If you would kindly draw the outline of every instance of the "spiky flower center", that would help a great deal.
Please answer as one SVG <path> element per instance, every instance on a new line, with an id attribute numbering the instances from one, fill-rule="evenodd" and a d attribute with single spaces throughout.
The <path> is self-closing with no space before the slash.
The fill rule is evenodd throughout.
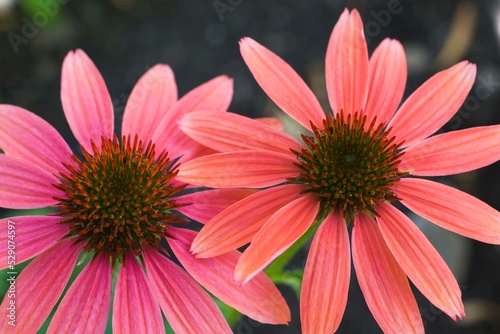
<path id="1" fill-rule="evenodd" d="M 366 127 L 366 116 L 362 117 L 357 113 L 345 116 L 341 114 L 334 118 L 329 115 L 323 122 L 323 128 L 318 128 L 312 124 L 313 136 L 301 135 L 307 147 L 300 152 L 294 152 L 297 156 L 298 161 L 296 165 L 303 171 L 300 175 L 289 181 L 304 183 L 308 192 L 313 193 L 321 203 L 322 212 L 333 210 L 341 212 L 348 222 L 353 221 L 357 213 L 366 212 L 376 216 L 375 207 L 378 203 L 398 199 L 390 187 L 405 174 L 397 169 L 402 153 L 397 151 L 402 143 L 394 144 L 394 137 L 388 137 L 389 131 L 384 130 L 384 124 L 380 124 L 375 128 L 376 119 L 370 125 Z"/>
<path id="2" fill-rule="evenodd" d="M 177 167 L 173 165 L 165 152 L 155 157 L 155 146 L 150 142 L 145 146 L 136 136 L 132 143 L 129 138 L 123 137 L 121 146 L 116 137 L 112 139 L 102 138 L 100 149 L 92 142 L 92 155 L 82 147 L 83 159 L 72 156 L 75 165 L 65 165 L 68 173 L 60 173 L 60 183 L 53 186 L 65 192 L 66 196 L 54 198 L 60 202 L 57 206 L 60 216 L 67 218 L 61 222 L 68 224 L 68 237 L 75 238 L 75 242 L 84 242 L 84 251 L 96 254 L 105 253 L 111 261 L 121 260 L 124 254 L 140 255 L 145 247 L 159 247 L 161 238 L 166 236 L 168 223 L 182 221 L 171 211 L 179 206 L 171 196 L 183 187 L 173 187 L 171 180 L 177 173 Z"/>

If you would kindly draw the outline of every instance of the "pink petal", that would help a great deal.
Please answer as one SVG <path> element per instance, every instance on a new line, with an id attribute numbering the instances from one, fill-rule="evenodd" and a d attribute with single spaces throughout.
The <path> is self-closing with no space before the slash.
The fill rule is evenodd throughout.
<path id="1" fill-rule="evenodd" d="M 144 251 L 146 269 L 154 292 L 159 302 L 164 314 L 175 333 L 179 334 L 206 333 L 232 333 L 222 314 L 215 303 L 203 289 L 183 270 L 169 260 L 164 256 L 153 250 Z"/>
<path id="2" fill-rule="evenodd" d="M 15 157 L 8 156 L 4 154 L 0 154 L 0 207 L 15 209 L 28 209 L 45 207 L 58 203 L 51 197 L 56 196 L 64 196 L 63 192 L 50 185 L 58 183 L 57 178 L 46 171 L 30 163 Z"/>
<path id="3" fill-rule="evenodd" d="M 226 152 L 242 150 L 261 150 L 272 151 L 290 155 L 294 155 L 290 151 L 290 148 L 300 152 L 302 148 L 301 144 L 291 136 L 256 120 L 232 113 L 226 113 L 222 114 L 216 111 L 199 111 L 190 113 L 183 117 L 179 123 L 180 129 L 193 139 L 202 144 L 220 152 Z"/>
<path id="4" fill-rule="evenodd" d="M 445 133 L 428 138 L 407 148 L 398 167 L 401 170 L 409 170 L 411 174 L 423 176 L 434 176 L 447 175 L 461 173 L 477 169 L 488 165 L 500 160 L 500 125 L 479 127 Z"/>
<path id="5" fill-rule="evenodd" d="M 55 245 L 35 258 L 21 273 L 16 279 L 15 283 L 16 327 L 9 326 L 7 321 L 9 312 L 7 308 L 13 299 L 9 298 L 7 294 L 1 305 L 4 321 L 0 321 L 0 333 L 36 333 L 48 317 L 57 301 L 61 295 L 69 279 L 81 249 L 79 246 L 73 246 L 73 240 L 65 240 Z"/>
<path id="6" fill-rule="evenodd" d="M 10 245 L 15 248 L 15 262 L 18 264 L 34 257 L 50 248 L 61 238 L 67 233 L 67 226 L 57 223 L 63 218 L 56 216 L 19 216 L 15 217 L 11 217 L 0 220 L 0 245 Z M 8 268 L 8 251 L 0 252 L 0 269 Z"/>
<path id="7" fill-rule="evenodd" d="M 255 118 L 255 120 L 256 120 L 269 126 L 270 126 L 275 129 L 281 131 L 283 131 L 285 127 L 284 126 L 283 122 L 278 118 L 272 117 L 263 117 L 259 118 Z"/>
<path id="8" fill-rule="evenodd" d="M 285 61 L 263 46 L 250 38 L 246 37 L 240 40 L 240 50 L 244 60 L 258 83 L 265 92 L 276 104 L 281 109 L 298 122 L 309 130 L 311 129 L 311 123 L 318 125 L 322 125 L 325 115 L 318 101 L 308 86 L 300 77 Z"/>
<path id="9" fill-rule="evenodd" d="M 374 220 L 367 216 L 359 215 L 355 220 L 352 234 L 353 254 L 353 262 L 360 287 L 370 310 L 378 324 L 385 333 L 425 333 L 418 307 L 409 285 L 406 275 L 396 261 L 386 244 Z"/>
<path id="10" fill-rule="evenodd" d="M 107 324 L 111 298 L 112 276 L 112 267 L 105 255 L 99 255 L 87 264 L 68 290 L 55 313 L 48 329 L 47 333 L 104 333 Z"/>
<path id="11" fill-rule="evenodd" d="M 434 182 L 422 179 L 404 178 L 392 186 L 398 197 L 402 199 L 401 203 L 422 217 L 444 228 L 473 239 L 487 243 L 496 244 L 500 244 L 500 213 L 489 205 L 472 196 L 454 188 Z"/>
<path id="12" fill-rule="evenodd" d="M 476 71 L 476 65 L 463 61 L 448 69 L 440 72 L 436 74 L 428 80 L 407 99 L 389 123 L 388 128 L 392 128 L 391 135 L 396 137 L 397 141 L 404 141 L 404 147 L 410 146 L 429 136 L 440 128 L 455 114 L 466 98 L 474 82 Z"/>
<path id="13" fill-rule="evenodd" d="M 267 151 L 249 151 L 251 150 L 217 154 L 201 157 L 187 162 L 181 165 L 176 179 L 182 182 L 216 188 L 234 188 L 241 187 L 258 188 L 271 186 L 280 183 L 285 182 L 287 178 L 291 178 L 297 176 L 300 172 L 299 168 L 294 165 L 296 158 L 279 153 Z"/>
<path id="14" fill-rule="evenodd" d="M 139 80 L 134 87 L 128 99 L 123 116 L 122 129 L 122 135 L 131 135 L 132 138 L 136 135 L 146 143 L 150 141 L 153 133 L 161 120 L 167 113 L 167 112 L 177 100 L 177 88 L 173 71 L 168 65 L 158 64 L 146 72 Z"/>
<path id="15" fill-rule="evenodd" d="M 71 156 L 72 152 L 60 134 L 48 123 L 37 115 L 19 107 L 8 105 L 0 105 L 0 119 L 2 120 L 0 124 L 0 147 L 5 154 L 19 158 L 38 166 L 43 169 L 52 174 L 56 174 L 64 168 L 62 162 L 72 164 Z"/>
<path id="16" fill-rule="evenodd" d="M 87 151 L 93 152 L 90 144 L 91 140 L 97 143 L 101 143 L 101 136 L 108 138 L 112 138 L 114 125 L 114 117 L 112 101 L 104 81 L 99 71 L 89 57 L 82 50 L 78 49 L 75 51 L 70 51 L 64 60 L 62 68 L 61 89 L 61 99 L 63 108 L 66 118 L 73 133 L 78 141 Z"/>
<path id="17" fill-rule="evenodd" d="M 213 189 L 215 190 L 200 191 L 177 197 L 175 199 L 177 203 L 193 203 L 179 208 L 176 210 L 192 219 L 204 224 L 229 206 L 246 197 L 256 192 L 258 190 L 248 189 Z"/>
<path id="18" fill-rule="evenodd" d="M 130 255 L 125 255 L 123 263 L 119 271 L 116 283 L 113 307 L 113 316 L 112 320 L 113 332 L 118 333 L 165 333 L 164 325 L 160 308 L 157 300 L 154 294 L 144 271 L 136 258 Z"/>
<path id="19" fill-rule="evenodd" d="M 387 124 L 395 112 L 403 96 L 407 77 L 407 66 L 405 53 L 402 44 L 395 40 L 385 39 L 375 50 L 369 61 L 369 83 L 368 94 L 364 112 L 367 116 L 367 124 L 371 123 L 372 119 L 376 116 L 378 122 L 382 122 Z"/>
<path id="20" fill-rule="evenodd" d="M 264 225 L 254 237 L 250 245 L 242 255 L 236 267 L 235 274 L 235 279 L 246 283 L 262 270 L 273 260 L 285 251 L 298 239 L 304 234 L 313 223 L 319 208 L 319 202 L 313 196 L 307 195 L 303 196 L 286 205 L 276 212 Z"/>
<path id="21" fill-rule="evenodd" d="M 443 311 L 455 320 L 457 316 L 462 319 L 465 316 L 464 309 L 461 299 L 461 292 L 457 282 L 451 271 L 437 251 L 413 222 L 398 210 L 388 203 L 383 203 L 377 207 L 379 228 L 388 246 L 398 263 L 413 283 L 431 303 Z"/>
<path id="22" fill-rule="evenodd" d="M 327 333 L 335 333 L 342 319 L 347 301 L 351 270 L 349 237 L 345 220 L 340 215 L 331 213 L 322 223 L 315 235 L 310 249 L 304 272 L 300 300 L 300 310 L 302 326 L 302 333 L 306 334 Z"/>
<path id="23" fill-rule="evenodd" d="M 229 207 L 216 216 L 204 226 L 198 234 L 190 250 L 199 257 L 205 258 L 220 255 L 236 249 L 250 242 L 255 235 L 262 227 L 279 209 L 300 197 L 304 187 L 300 185 L 287 184 L 260 191 L 245 198 Z"/>
<path id="24" fill-rule="evenodd" d="M 197 232 L 184 229 L 171 228 L 169 233 L 176 239 L 167 239 L 174 253 L 183 266 L 194 279 L 223 302 L 249 317 L 262 323 L 279 324 L 287 324 L 290 320 L 290 312 L 285 301 L 276 287 L 268 277 L 263 273 L 258 274 L 253 280 L 243 285 L 235 282 L 233 277 L 236 264 L 241 254 L 236 250 L 223 255 L 206 259 L 199 259 L 189 252 L 189 248 Z"/>
<path id="25" fill-rule="evenodd" d="M 329 41 L 326 56 L 325 73 L 326 71 L 326 85 L 330 104 L 335 114 L 339 113 L 342 109 L 346 114 L 360 112 L 364 109 L 368 87 L 368 82 L 369 64 L 367 47 L 363 31 L 363 23 L 357 10 L 353 10 L 350 14 L 346 8 L 334 28 Z"/>

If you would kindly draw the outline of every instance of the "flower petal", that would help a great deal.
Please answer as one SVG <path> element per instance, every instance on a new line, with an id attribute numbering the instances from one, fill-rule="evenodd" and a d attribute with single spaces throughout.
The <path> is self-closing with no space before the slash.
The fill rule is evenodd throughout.
<path id="1" fill-rule="evenodd" d="M 216 188 L 234 188 L 241 187 L 258 188 L 272 186 L 286 181 L 286 179 L 297 176 L 300 172 L 299 168 L 293 164 L 296 159 L 291 156 L 269 151 L 258 151 L 248 150 L 217 154 L 201 157 L 187 162 L 181 165 L 176 179 L 182 182 L 197 185 L 201 185 Z"/>
<path id="2" fill-rule="evenodd" d="M 108 138 L 112 138 L 114 125 L 114 120 L 113 105 L 105 83 L 98 69 L 89 57 L 82 50 L 78 49 L 75 51 L 70 51 L 64 60 L 62 67 L 61 90 L 61 99 L 63 108 L 66 118 L 73 133 L 78 141 L 88 152 L 92 152 L 91 140 L 97 143 L 101 143 L 101 136 Z"/>
<path id="3" fill-rule="evenodd" d="M 327 333 L 335 333 L 342 319 L 347 301 L 351 270 L 349 237 L 345 220 L 340 215 L 331 213 L 320 225 L 312 242 L 305 268 L 300 298 L 300 309 L 302 328 L 302 333 L 306 334 Z"/>
<path id="4" fill-rule="evenodd" d="M 58 196 L 62 196 L 63 192 L 50 185 L 58 183 L 57 178 L 46 171 L 30 163 L 15 157 L 8 156 L 4 154 L 0 154 L 0 207 L 15 209 L 28 209 L 45 207 L 58 203 L 51 197 Z"/>
<path id="5" fill-rule="evenodd" d="M 408 178 L 404 178 L 393 185 L 393 188 L 399 198 L 401 198 L 401 203 L 422 217 L 441 227 L 470 238 L 487 243 L 496 244 L 500 244 L 500 212 L 496 210 L 487 204 L 472 196 L 454 188 L 436 182 L 420 179 Z"/>
<path id="6" fill-rule="evenodd" d="M 51 247 L 61 238 L 67 233 L 67 226 L 58 223 L 62 217 L 54 216 L 18 216 L 16 217 L 11 217 L 0 220 L 0 245 L 15 245 L 15 259 L 17 264 L 21 263 L 36 256 Z M 8 268 L 8 252 L 0 252 L 0 269 Z"/>
<path id="7" fill-rule="evenodd" d="M 113 317 L 112 322 L 113 332 L 118 333 L 165 333 L 164 325 L 160 308 L 157 300 L 154 294 L 143 269 L 139 264 L 137 259 L 130 255 L 125 255 L 123 263 L 119 271 L 116 283 L 113 307 Z"/>
<path id="8" fill-rule="evenodd" d="M 424 328 L 417 304 L 411 290 L 407 277 L 391 253 L 384 240 L 376 223 L 371 217 L 360 215 L 355 220 L 352 234 L 353 254 L 353 262 L 360 287 L 371 312 L 384 333 L 424 333 Z"/>
<path id="9" fill-rule="evenodd" d="M 22 159 L 31 163 L 43 169 L 52 174 L 56 174 L 64 168 L 62 162 L 72 165 L 71 150 L 62 137 L 50 124 L 37 115 L 17 106 L 5 105 L 0 105 L 0 119 L 2 120 L 0 124 L 0 148 L 8 155 Z"/>
<path id="10" fill-rule="evenodd" d="M 167 112 L 177 100 L 177 88 L 173 71 L 168 65 L 158 64 L 146 72 L 139 80 L 134 87 L 128 99 L 123 116 L 122 129 L 122 135 L 131 135 L 132 139 L 136 135 L 146 143 L 150 141 L 153 133 L 161 120 L 165 116 Z"/>
<path id="11" fill-rule="evenodd" d="M 260 191 L 245 198 L 229 207 L 216 216 L 203 227 L 196 237 L 191 249 L 198 257 L 205 258 L 220 255 L 236 249 L 250 242 L 255 235 L 270 218 L 282 207 L 295 200 L 301 196 L 301 193 L 304 189 L 302 185 L 296 185 L 288 184 Z"/>
<path id="12" fill-rule="evenodd" d="M 61 302 L 49 326 L 47 333 L 104 333 L 107 323 L 111 300 L 112 276 L 112 267 L 105 255 L 100 255 L 88 263 L 70 287 Z"/>
<path id="13" fill-rule="evenodd" d="M 313 196 L 307 195 L 303 196 L 289 203 L 276 212 L 264 225 L 254 237 L 250 245 L 241 256 L 236 267 L 235 274 L 235 279 L 246 283 L 262 270 L 273 260 L 287 249 L 298 239 L 302 236 L 313 223 L 319 208 L 319 202 Z"/>
<path id="14" fill-rule="evenodd" d="M 249 317 L 262 323 L 279 324 L 287 324 L 290 320 L 290 311 L 285 301 L 276 287 L 268 277 L 263 273 L 258 274 L 255 278 L 246 284 L 242 285 L 234 281 L 234 271 L 238 260 L 241 254 L 236 250 L 219 256 L 205 259 L 196 258 L 190 253 L 189 248 L 197 232 L 184 229 L 171 228 L 169 233 L 176 239 L 168 238 L 167 240 L 176 256 L 188 273 L 199 283 L 223 302 Z"/>
<path id="15" fill-rule="evenodd" d="M 368 87 L 368 64 L 369 64 L 367 47 L 363 31 L 363 23 L 357 10 L 353 10 L 350 14 L 346 8 L 334 28 L 329 41 L 326 56 L 325 72 L 326 76 L 326 85 L 330 104 L 335 114 L 340 113 L 341 109 L 346 114 L 362 111 L 365 105 Z"/>
<path id="16" fill-rule="evenodd" d="M 275 129 L 280 131 L 284 131 L 285 127 L 283 123 L 279 118 L 273 117 L 261 117 L 259 118 L 255 118 L 255 120 L 256 120 L 269 126 L 270 126 Z"/>
<path id="17" fill-rule="evenodd" d="M 462 318 L 465 316 L 464 309 L 461 299 L 461 292 L 457 282 L 453 274 L 437 251 L 413 222 L 398 210 L 388 203 L 383 203 L 377 207 L 379 228 L 388 246 L 398 263 L 413 283 L 430 302 L 450 316 L 455 322 L 457 317 Z"/>
<path id="18" fill-rule="evenodd" d="M 448 69 L 440 72 L 429 79 L 421 86 L 407 99 L 388 124 L 388 128 L 392 127 L 391 134 L 396 137 L 396 141 L 404 141 L 404 147 L 410 146 L 429 136 L 443 126 L 458 110 L 465 100 L 474 82 L 476 71 L 476 65 L 463 61 Z"/>
<path id="19" fill-rule="evenodd" d="M 500 160 L 500 125 L 491 126 L 477 127 L 462 130 L 449 132 L 428 138 L 407 148 L 398 167 L 401 170 L 409 170 L 411 174 L 423 176 L 438 176 L 455 174 L 474 170 L 488 165 Z"/>
<path id="20" fill-rule="evenodd" d="M 280 108 L 299 123 L 311 131 L 311 122 L 317 126 L 321 126 L 325 115 L 318 101 L 308 86 L 301 78 L 285 61 L 263 46 L 250 38 L 246 37 L 240 40 L 240 50 L 244 60 L 258 83 L 264 91 L 276 104 Z"/>
<path id="21" fill-rule="evenodd" d="M 0 321 L 0 333 L 36 333 L 48 317 L 64 289 L 70 277 L 81 248 L 77 246 L 73 246 L 73 240 L 64 240 L 55 245 L 35 258 L 21 273 L 17 278 L 15 282 L 16 296 L 15 294 L 16 316 L 15 327 L 9 325 L 7 321 Z M 3 311 L 3 319 L 9 319 L 8 315 L 9 311 L 8 308 L 12 300 L 7 294 L 2 303 L 1 308 Z"/>
<path id="22" fill-rule="evenodd" d="M 374 117 L 377 117 L 377 121 L 387 124 L 395 112 L 403 96 L 407 78 L 407 66 L 405 53 L 403 47 L 399 41 L 389 39 L 385 39 L 375 50 L 369 61 L 369 86 L 367 99 L 364 111 L 367 116 L 366 124 L 370 124 Z"/>
<path id="23" fill-rule="evenodd" d="M 148 250 L 144 252 L 145 258 L 145 265 L 152 288 L 156 295 L 164 314 L 175 333 L 179 334 L 206 333 L 232 333 L 222 314 L 215 303 L 203 289 L 184 271 L 164 256 L 153 250 Z"/>

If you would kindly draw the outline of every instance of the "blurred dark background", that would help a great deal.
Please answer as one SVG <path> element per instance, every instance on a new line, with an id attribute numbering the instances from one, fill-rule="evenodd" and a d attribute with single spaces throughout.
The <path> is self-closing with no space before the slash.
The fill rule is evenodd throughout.
<path id="1" fill-rule="evenodd" d="M 55 126 L 75 149 L 76 144 L 63 115 L 59 96 L 61 62 L 69 50 L 81 48 L 92 58 L 103 75 L 113 100 L 117 128 L 120 123 L 127 97 L 138 78 L 149 68 L 158 63 L 168 63 L 175 72 L 180 96 L 199 84 L 221 74 L 227 74 L 235 79 L 235 95 L 229 110 L 251 116 L 273 116 L 282 115 L 261 90 L 251 76 L 239 54 L 238 41 L 241 37 L 250 36 L 280 55 L 297 70 L 313 89 L 328 111 L 324 79 L 324 57 L 330 33 L 344 7 L 359 9 L 363 19 L 370 52 L 386 37 L 398 39 L 404 45 L 408 60 L 409 74 L 405 97 L 436 72 L 466 58 L 479 66 L 476 84 L 464 105 L 453 119 L 439 131 L 445 131 L 500 123 L 500 57 L 499 53 L 500 29 L 500 1 L 420 1 L 402 0 L 344 1 L 332 0 L 312 1 L 188 0 L 184 1 L 154 0 L 28 0 L 18 1 L 0 0 L 0 102 L 21 106 L 38 114 Z M 462 289 L 467 318 L 456 323 L 434 307 L 415 290 L 427 333 L 500 333 L 500 247 L 468 240 L 446 232 L 414 217 L 453 270 Z M 500 210 L 500 164 L 496 164 L 476 171 L 440 180 L 477 197 Z M 339 333 L 381 333 L 366 305 L 353 272 L 348 303 Z M 235 333 L 300 333 L 298 300 L 291 288 L 281 287 L 292 310 L 292 323 L 288 326 L 266 326 L 244 319 L 234 329 Z M 303 265 L 307 253 L 304 249 L 290 265 L 296 267 Z"/>

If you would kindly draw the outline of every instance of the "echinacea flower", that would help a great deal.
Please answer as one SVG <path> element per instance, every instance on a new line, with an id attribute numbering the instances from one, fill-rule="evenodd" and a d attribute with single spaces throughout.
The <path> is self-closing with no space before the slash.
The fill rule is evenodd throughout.
<path id="1" fill-rule="evenodd" d="M 359 12 L 345 10 L 332 32 L 326 55 L 326 79 L 329 101 L 333 112 L 325 114 L 311 91 L 295 71 L 279 57 L 250 38 L 241 39 L 240 46 L 243 58 L 258 83 L 271 99 L 290 116 L 313 134 L 302 134 L 303 144 L 286 134 L 245 117 L 229 113 L 221 121 L 213 111 L 190 113 L 181 119 L 180 126 L 189 136 L 222 153 L 194 159 L 180 167 L 178 180 L 211 187 L 228 188 L 237 187 L 266 188 L 241 200 L 220 213 L 205 225 L 193 242 L 191 249 L 200 258 L 218 255 L 251 242 L 236 266 L 235 279 L 247 282 L 296 241 L 316 222 L 320 224 L 312 242 L 305 268 L 300 299 L 302 332 L 306 334 L 332 333 L 337 329 L 344 313 L 350 277 L 351 249 L 355 272 L 369 309 L 385 333 L 423 333 L 423 324 L 408 279 L 437 307 L 454 319 L 465 316 L 460 289 L 453 275 L 439 254 L 412 221 L 390 203 L 398 200 L 414 212 L 440 226 L 462 235 L 487 243 L 500 244 L 500 213 L 487 204 L 459 190 L 417 177 L 449 175 L 473 170 L 498 161 L 500 156 L 500 126 L 484 126 L 431 136 L 452 117 L 464 101 L 474 82 L 476 66 L 465 61 L 434 75 L 419 88 L 398 108 L 404 91 L 407 73 L 404 49 L 398 41 L 386 39 L 377 47 L 369 59 Z M 350 241 L 347 227 L 352 223 L 352 236 Z"/>
<path id="2" fill-rule="evenodd" d="M 111 304 L 114 269 L 117 275 L 114 291 L 112 325 L 115 333 L 165 333 L 161 311 L 176 333 L 232 333 L 216 304 L 202 286 L 226 303 L 260 322 L 271 323 L 287 323 L 290 316 L 286 303 L 268 277 L 260 274 L 254 285 L 242 287 L 233 280 L 233 272 L 240 255 L 237 251 L 209 259 L 196 259 L 188 250 L 197 232 L 172 226 L 184 220 L 179 213 L 207 220 L 229 205 L 253 192 L 239 189 L 200 192 L 177 196 L 186 185 L 176 180 L 178 164 L 209 151 L 206 147 L 191 140 L 177 128 L 176 120 L 197 108 L 226 110 L 232 97 L 232 80 L 224 76 L 218 77 L 194 89 L 179 100 L 173 72 L 168 65 L 158 65 L 152 68 L 138 81 L 131 94 L 124 112 L 121 144 L 113 133 L 114 118 L 111 100 L 102 76 L 88 56 L 81 49 L 68 54 L 63 63 L 61 97 L 64 111 L 72 131 L 81 146 L 82 154 L 74 154 L 54 128 L 35 114 L 16 106 L 0 105 L 0 148 L 6 153 L 0 155 L 0 207 L 22 209 L 52 206 L 58 210 L 54 215 L 12 217 L 0 220 L 0 237 L 2 246 L 7 244 L 9 226 L 15 226 L 15 264 L 35 258 L 16 279 L 14 297 L 6 295 L 1 306 L 3 315 L 0 325 L 0 333 L 36 333 L 60 298 L 80 255 L 85 253 L 77 265 L 91 258 L 63 297 L 50 323 L 49 333 L 104 333 Z M 167 244 L 184 269 L 170 260 Z M 1 252 L 0 267 L 7 267 L 7 252 Z M 12 314 L 8 307 L 14 306 L 14 322 L 4 321 Z"/>

